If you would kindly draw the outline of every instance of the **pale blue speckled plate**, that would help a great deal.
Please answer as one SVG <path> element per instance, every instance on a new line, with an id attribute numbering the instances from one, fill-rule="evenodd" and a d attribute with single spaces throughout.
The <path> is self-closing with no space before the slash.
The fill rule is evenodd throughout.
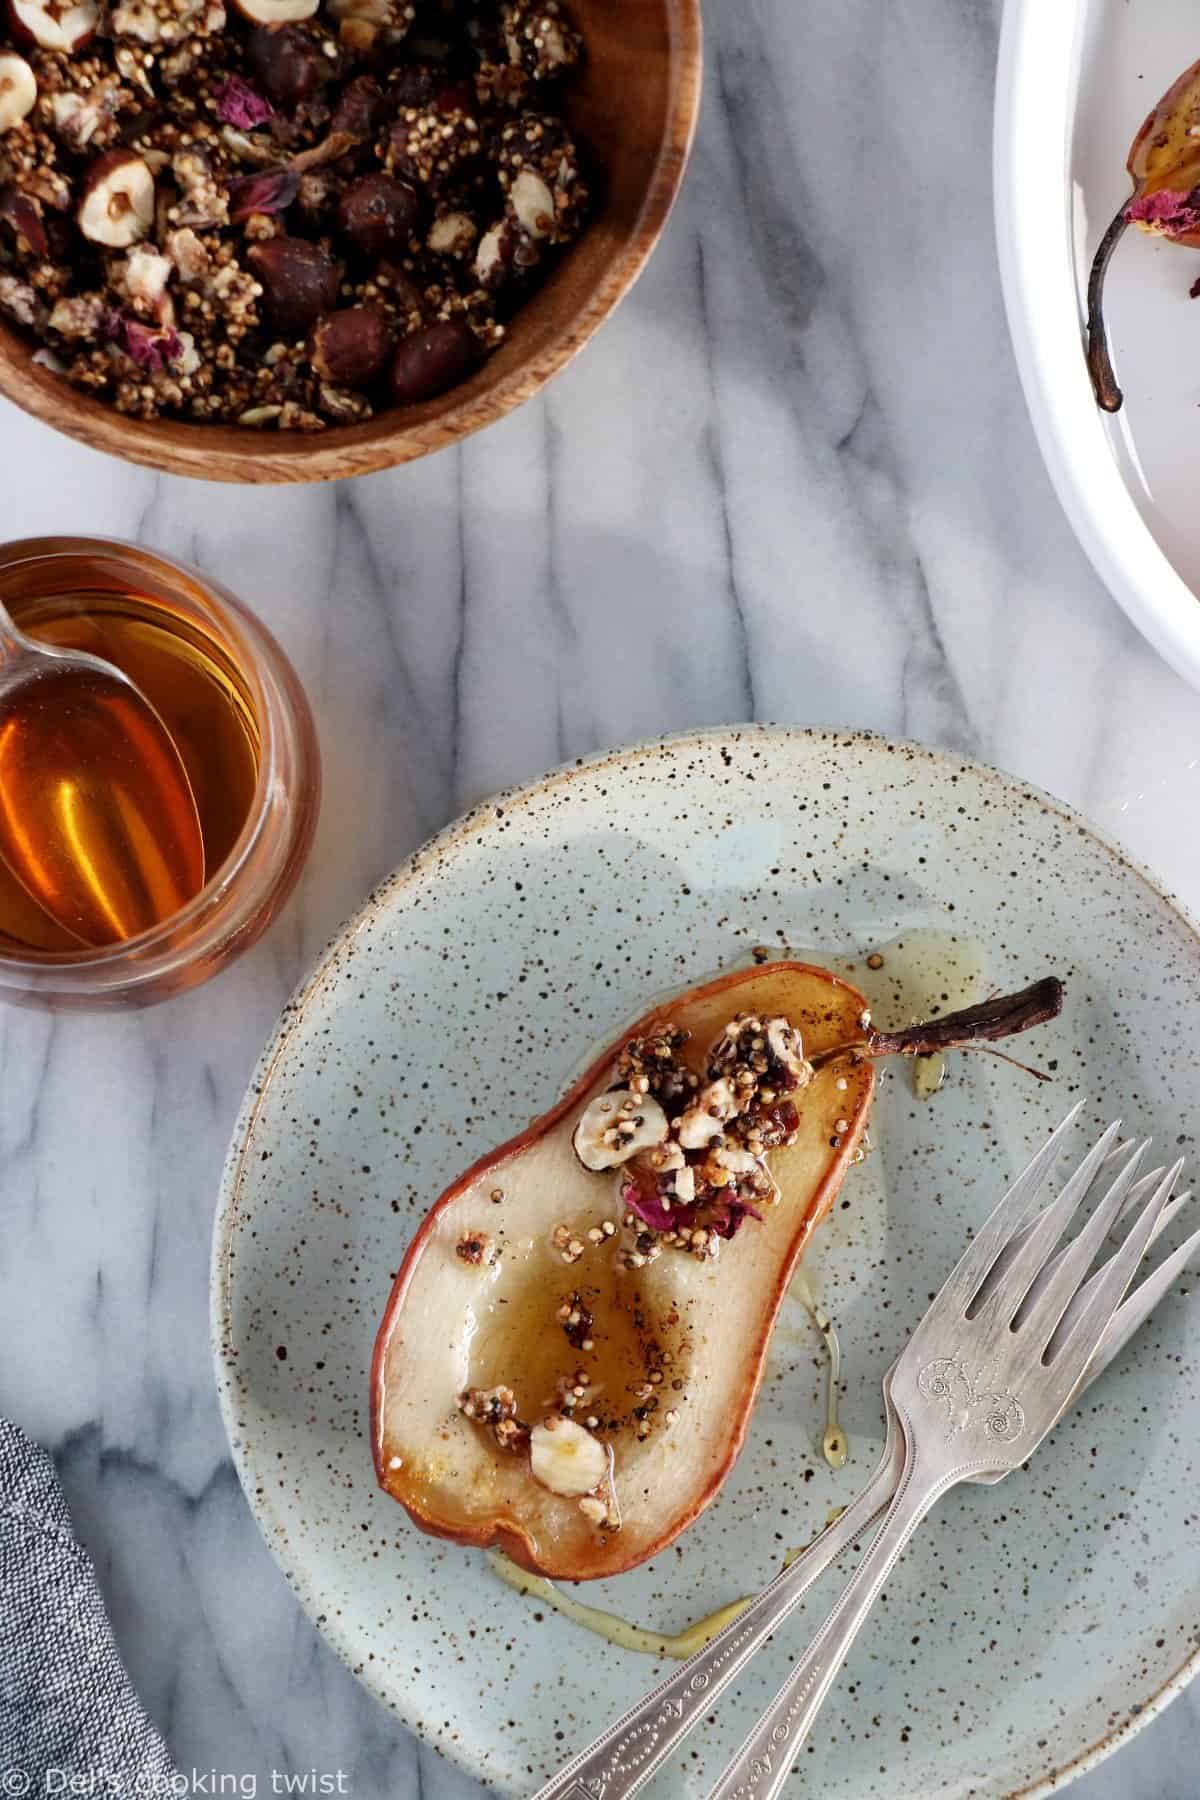
<path id="1" fill-rule="evenodd" d="M 1065 1014 L 1016 1050 L 1055 1074 L 1045 1087 L 991 1056 L 957 1057 L 933 1101 L 915 1099 L 907 1066 L 883 1075 L 867 1163 L 854 1170 L 807 1266 L 844 1336 L 850 1464 L 837 1474 L 819 1459 L 824 1394 L 820 1345 L 799 1302 L 785 1308 L 747 1448 L 716 1503 L 667 1553 L 585 1597 L 667 1630 L 757 1587 L 860 1486 L 877 1458 L 880 1377 L 978 1220 L 1050 1125 L 1083 1092 L 1094 1124 L 1118 1114 L 1170 1157 L 1191 1153 L 1200 1103 L 1200 948 L 1194 926 L 1145 873 L 1069 810 L 1019 782 L 950 756 L 864 736 L 749 728 L 701 733 L 586 761 L 480 807 L 432 841 L 372 896 L 294 998 L 260 1064 L 231 1148 L 216 1226 L 212 1285 L 214 1350 L 226 1423 L 246 1495 L 287 1578 L 334 1647 L 386 1705 L 464 1767 L 506 1793 L 532 1792 L 543 1776 L 656 1679 L 656 1663 L 605 1644 L 492 1578 L 482 1556 L 422 1536 L 374 1485 L 367 1431 L 369 1354 L 393 1273 L 418 1219 L 454 1174 L 553 1101 L 580 1060 L 664 989 L 692 983 L 772 942 L 846 964 L 883 950 L 874 1003 L 881 1024 L 1054 971 L 1067 983 Z M 1178 1291 L 1022 1474 L 995 1488 L 964 1488 L 942 1504 L 894 1575 L 803 1755 L 805 1791 L 833 1800 L 920 1800 L 1046 1793 L 1112 1749 L 1192 1674 L 1200 1615 L 1195 1559 L 1200 1312 Z M 823 1585 L 654 1790 L 701 1795 L 833 1595 Z"/>

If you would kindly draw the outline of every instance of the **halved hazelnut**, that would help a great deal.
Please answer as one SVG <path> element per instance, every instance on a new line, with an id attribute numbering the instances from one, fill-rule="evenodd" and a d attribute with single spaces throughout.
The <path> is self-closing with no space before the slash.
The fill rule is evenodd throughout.
<path id="1" fill-rule="evenodd" d="M 553 1415 L 533 1427 L 530 1434 L 530 1468 L 534 1479 L 551 1492 L 564 1497 L 577 1498 L 593 1492 L 601 1485 L 608 1473 L 608 1454 L 604 1444 L 581 1426 L 564 1416 Z"/>
<path id="2" fill-rule="evenodd" d="M 37 96 L 37 83 L 32 69 L 25 59 L 14 53 L 2 53 L 0 57 L 0 132 L 6 131 L 21 122 L 31 111 Z"/>
<path id="3" fill-rule="evenodd" d="M 718 1169 L 738 1175 L 753 1173 L 759 1166 L 759 1160 L 749 1151 L 739 1146 L 731 1145 L 722 1145 L 709 1150 L 709 1158 Z"/>
<path id="4" fill-rule="evenodd" d="M 313 367 L 324 380 L 352 389 L 366 388 L 380 372 L 391 349 L 393 335 L 385 315 L 378 307 L 365 305 L 339 309 L 319 319 L 309 340 L 309 356 Z"/>
<path id="5" fill-rule="evenodd" d="M 790 1088 L 807 1085 L 812 1076 L 812 1067 L 804 1057 L 801 1036 L 786 1018 L 776 1017 L 768 1020 L 766 1026 L 767 1045 L 771 1055 L 791 1079 L 786 1085 Z"/>
<path id="6" fill-rule="evenodd" d="M 691 1166 L 686 1165 L 674 1173 L 673 1182 L 673 1190 L 675 1198 L 681 1202 L 689 1204 L 695 1200 L 695 1172 Z"/>
<path id="7" fill-rule="evenodd" d="M 680 1144 L 686 1150 L 697 1150 L 706 1148 L 714 1139 L 723 1135 L 723 1122 L 700 1105 L 695 1105 L 683 1111 L 676 1123 L 676 1133 Z"/>
<path id="8" fill-rule="evenodd" d="M 502 286 L 513 266 L 515 232 L 508 220 L 502 220 L 486 231 L 480 239 L 474 262 L 475 275 L 481 286 L 490 292 Z"/>
<path id="9" fill-rule="evenodd" d="M 59 0 L 5 0 L 7 13 L 14 38 L 20 43 L 69 54 L 81 47 L 93 34 L 99 21 L 100 8 L 96 0 L 76 0 L 75 4 L 62 5 Z"/>
<path id="10" fill-rule="evenodd" d="M 618 1167 L 636 1155 L 664 1142 L 669 1134 L 669 1122 L 660 1104 L 650 1095 L 636 1095 L 628 1088 L 616 1088 L 597 1096 L 585 1109 L 576 1127 L 572 1142 L 579 1161 L 589 1170 L 600 1171 Z"/>
<path id="11" fill-rule="evenodd" d="M 281 236 L 253 245 L 247 253 L 247 259 L 263 288 L 265 309 L 273 327 L 281 336 L 291 339 L 299 338 L 309 331 L 321 314 L 331 310 L 337 298 L 338 272 L 332 258 L 321 246 L 299 238 Z"/>
<path id="12" fill-rule="evenodd" d="M 268 25 L 303 21 L 312 17 L 318 12 L 319 0 L 233 0 L 234 9 L 242 16 L 253 23 Z"/>
<path id="13" fill-rule="evenodd" d="M 536 240 L 545 239 L 553 233 L 556 217 L 554 200 L 548 185 L 531 169 L 527 167 L 520 170 L 512 184 L 509 196 L 513 211 L 520 225 Z"/>
<path id="14" fill-rule="evenodd" d="M 112 248 L 127 248 L 149 234 L 155 218 L 155 189 L 153 175 L 145 162 L 129 150 L 113 150 L 95 160 L 88 170 L 78 213 L 78 222 L 82 234 L 91 241 Z"/>

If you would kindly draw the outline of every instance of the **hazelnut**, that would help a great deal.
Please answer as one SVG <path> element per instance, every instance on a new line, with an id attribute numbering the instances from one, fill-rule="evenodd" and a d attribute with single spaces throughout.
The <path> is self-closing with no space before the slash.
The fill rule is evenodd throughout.
<path id="1" fill-rule="evenodd" d="M 509 221 L 503 220 L 486 230 L 479 242 L 474 263 L 474 272 L 480 286 L 489 291 L 494 291 L 503 285 L 513 266 L 515 250 L 515 232 Z"/>
<path id="2" fill-rule="evenodd" d="M 385 109 L 382 91 L 376 81 L 370 75 L 359 75 L 347 83 L 336 101 L 330 121 L 330 129 L 334 132 L 348 133 L 356 138 L 369 139 L 375 134 L 381 124 Z"/>
<path id="3" fill-rule="evenodd" d="M 76 0 L 76 4 L 62 5 L 56 0 L 4 0 L 13 37 L 20 44 L 40 47 L 69 55 L 91 38 L 99 21 L 99 6 L 96 0 Z"/>
<path id="4" fill-rule="evenodd" d="M 597 1171 L 618 1167 L 643 1151 L 667 1141 L 670 1129 L 667 1116 L 659 1102 L 649 1095 L 637 1095 L 627 1088 L 614 1088 L 600 1094 L 585 1108 L 576 1126 L 572 1141 L 575 1154 L 586 1169 Z"/>
<path id="5" fill-rule="evenodd" d="M 134 248 L 126 259 L 124 274 L 124 285 L 131 299 L 142 303 L 157 312 L 161 307 L 174 266 L 170 259 L 150 249 Z"/>
<path id="6" fill-rule="evenodd" d="M 247 252 L 247 260 L 263 288 L 265 310 L 275 331 L 285 338 L 296 339 L 308 332 L 322 313 L 331 310 L 336 301 L 338 282 L 337 267 L 326 250 L 304 239 L 282 236 L 252 246 Z"/>
<path id="7" fill-rule="evenodd" d="M 314 16 L 318 10 L 319 0 L 233 0 L 235 10 L 252 23 L 268 26 L 279 25 L 306 20 Z"/>
<path id="8" fill-rule="evenodd" d="M 566 1497 L 579 1498 L 594 1492 L 605 1479 L 609 1469 L 608 1454 L 604 1444 L 581 1426 L 568 1418 L 558 1415 L 551 1415 L 532 1428 L 530 1436 L 530 1471 L 536 1481 L 553 1493 Z"/>
<path id="9" fill-rule="evenodd" d="M 391 387 L 394 400 L 399 404 L 414 404 L 433 397 L 464 379 L 479 360 L 479 344 L 469 326 L 460 318 L 451 318 L 422 329 L 403 339 L 397 348 L 391 371 Z"/>
<path id="10" fill-rule="evenodd" d="M 341 21 L 339 28 L 339 40 L 344 49 L 355 56 L 366 57 L 372 52 L 379 34 L 377 26 L 366 19 L 347 17 Z"/>
<path id="11" fill-rule="evenodd" d="M 372 257 L 380 257 L 404 244 L 416 228 L 423 208 L 414 187 L 391 176 L 378 172 L 359 177 L 345 189 L 338 203 L 337 222 L 340 233 L 355 250 Z"/>
<path id="12" fill-rule="evenodd" d="M 37 96 L 37 82 L 30 65 L 20 56 L 14 53 L 2 53 L 0 57 L 0 132 L 7 131 L 22 121 L 31 111 Z"/>
<path id="13" fill-rule="evenodd" d="M 33 197 L 23 193 L 12 184 L 0 189 L 0 218 L 11 227 L 18 239 L 24 241 L 32 255 L 40 259 L 47 258 L 49 251 L 41 204 Z"/>
<path id="14" fill-rule="evenodd" d="M 146 163 L 129 150 L 113 150 L 96 159 L 87 171 L 77 217 L 81 234 L 92 242 L 113 248 L 127 248 L 149 234 L 155 219 L 155 192 L 154 179 Z"/>
<path id="15" fill-rule="evenodd" d="M 477 235 L 477 227 L 469 215 L 460 211 L 448 211 L 440 214 L 434 221 L 428 234 L 427 242 L 429 249 L 435 253 L 458 258 L 466 257 L 474 247 Z"/>
<path id="16" fill-rule="evenodd" d="M 327 63 L 310 37 L 288 25 L 273 27 L 261 26 L 250 35 L 246 52 L 248 65 L 272 102 L 285 111 L 291 111 L 316 96 L 329 71 Z"/>
<path id="17" fill-rule="evenodd" d="M 364 305 L 339 309 L 318 319 L 309 340 L 309 356 L 313 367 L 321 378 L 342 387 L 361 389 L 367 387 L 380 372 L 392 347 L 393 335 L 385 315 L 377 306 Z"/>

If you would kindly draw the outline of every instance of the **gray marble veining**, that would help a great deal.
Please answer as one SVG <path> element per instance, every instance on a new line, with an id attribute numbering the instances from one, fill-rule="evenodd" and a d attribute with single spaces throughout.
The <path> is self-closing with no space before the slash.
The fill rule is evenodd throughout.
<path id="1" fill-rule="evenodd" d="M 1040 465 L 1007 344 L 992 244 L 989 123 L 998 16 L 989 0 L 913 0 L 904 6 L 713 2 L 704 119 L 685 193 L 645 278 L 598 339 L 538 402 L 456 451 L 350 485 L 304 490 L 225 490 L 128 468 L 70 444 L 10 408 L 1 415 L 0 535 L 67 529 L 128 536 L 202 564 L 256 606 L 297 662 L 321 725 L 328 801 L 303 889 L 272 934 L 231 973 L 168 1008 L 127 1019 L 51 1019 L 0 1012 L 0 1407 L 54 1449 L 80 1529 L 93 1550 L 132 1675 L 183 1768 L 247 1773 L 341 1769 L 358 1800 L 432 1789 L 444 1800 L 472 1785 L 405 1736 L 315 1637 L 260 1542 L 233 1476 L 217 1412 L 207 1348 L 208 1239 L 219 1165 L 245 1080 L 276 1012 L 303 967 L 375 878 L 471 800 L 573 755 L 683 726 L 748 718 L 859 725 L 957 747 L 1029 777 L 1091 814 L 1200 909 L 1198 700 L 1135 635 L 1076 548 Z M 1080 1800 L 1184 1800 L 1200 1757 L 1200 1702 L 1187 1694 L 1113 1761 L 1079 1784 Z"/>

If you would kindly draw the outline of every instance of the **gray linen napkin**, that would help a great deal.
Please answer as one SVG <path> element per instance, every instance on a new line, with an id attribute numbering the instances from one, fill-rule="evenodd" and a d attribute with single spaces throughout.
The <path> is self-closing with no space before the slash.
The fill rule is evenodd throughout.
<path id="1" fill-rule="evenodd" d="M 148 1799 L 173 1793 L 173 1766 L 164 1743 L 146 1716 L 120 1661 L 91 1561 L 73 1535 L 65 1500 L 51 1458 L 12 1423 L 0 1418 L 0 1794 L 10 1800 L 56 1793 L 89 1792 L 99 1796 L 134 1795 Z M 67 1785 L 72 1776 L 90 1781 L 88 1789 Z"/>

